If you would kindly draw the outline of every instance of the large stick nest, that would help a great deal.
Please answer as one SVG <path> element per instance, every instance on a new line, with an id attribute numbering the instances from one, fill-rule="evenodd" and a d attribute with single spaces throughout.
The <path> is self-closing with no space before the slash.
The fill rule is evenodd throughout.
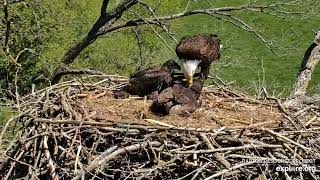
<path id="1" fill-rule="evenodd" d="M 311 104 L 287 108 L 282 106 L 281 100 L 269 97 L 259 100 L 238 92 L 226 88 L 206 87 L 201 95 L 202 105 L 196 112 L 182 116 L 174 116 L 158 117 L 150 113 L 148 109 L 151 102 L 141 98 L 132 97 L 120 100 L 113 98 L 112 93 L 125 85 L 127 78 L 119 76 L 91 76 L 84 79 L 64 82 L 33 93 L 20 99 L 18 104 L 20 113 L 7 123 L 1 134 L 3 140 L 6 136 L 6 129 L 16 126 L 20 128 L 15 139 L 11 141 L 4 140 L 6 148 L 3 154 L 0 169 L 0 178 L 13 179 L 114 179 L 214 179 L 218 178 L 231 179 L 287 179 L 301 177 L 308 179 L 319 179 L 319 172 L 315 170 L 318 163 L 320 146 L 319 139 L 319 107 Z M 291 167 L 291 171 L 282 169 Z"/>

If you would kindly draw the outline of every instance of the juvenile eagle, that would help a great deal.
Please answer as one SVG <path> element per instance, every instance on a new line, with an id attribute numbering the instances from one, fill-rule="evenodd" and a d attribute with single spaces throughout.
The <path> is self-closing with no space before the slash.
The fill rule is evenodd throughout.
<path id="1" fill-rule="evenodd" d="M 174 84 L 173 87 L 169 87 L 163 90 L 158 96 L 150 108 L 150 110 L 154 113 L 158 115 L 178 114 L 182 114 L 186 112 L 192 113 L 193 112 L 200 106 L 198 99 L 201 93 L 203 86 L 203 80 L 198 78 L 192 86 L 188 87 L 186 87 L 181 84 Z"/>
<path id="2" fill-rule="evenodd" d="M 173 80 L 174 73 L 174 69 L 180 69 L 180 66 L 173 60 L 169 60 L 164 63 L 161 67 L 157 66 L 152 67 L 139 71 L 132 75 L 131 75 L 128 86 L 126 88 L 127 91 L 132 94 L 136 94 L 140 96 L 145 96 L 145 95 L 149 96 L 150 99 L 153 99 L 152 95 L 153 96 L 157 95 L 158 92 L 170 86 Z"/>
<path id="3" fill-rule="evenodd" d="M 220 41 L 217 36 L 218 35 L 212 34 L 199 34 L 201 35 L 196 35 L 184 38 L 179 42 L 176 48 L 176 53 L 182 63 L 182 71 L 187 81 L 187 86 L 192 86 L 193 82 L 193 77 L 198 66 L 201 68 L 200 75 L 201 77 L 207 79 L 209 72 L 211 63 L 216 60 L 220 60 Z"/>

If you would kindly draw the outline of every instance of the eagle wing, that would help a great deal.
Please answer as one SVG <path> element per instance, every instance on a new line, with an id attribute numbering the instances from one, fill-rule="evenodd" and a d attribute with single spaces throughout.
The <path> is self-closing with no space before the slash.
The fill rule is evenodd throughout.
<path id="1" fill-rule="evenodd" d="M 138 72 L 132 75 L 129 81 L 129 90 L 134 93 L 140 95 L 138 96 L 143 96 L 155 91 L 159 90 L 161 88 L 166 88 L 173 78 L 171 74 L 168 70 L 158 67 L 152 67 L 154 68 L 149 68 Z"/>
<path id="2" fill-rule="evenodd" d="M 150 67 L 146 69 L 139 71 L 131 75 L 130 78 L 138 78 L 146 75 L 147 74 L 153 74 L 153 73 L 158 71 L 161 70 L 161 67 L 153 66 L 154 67 Z"/>
<path id="3" fill-rule="evenodd" d="M 173 100 L 174 96 L 173 95 L 173 88 L 171 87 L 164 89 L 158 96 L 156 101 L 159 103 L 166 103 L 172 100 Z"/>
<path id="4" fill-rule="evenodd" d="M 168 114 L 170 109 L 173 105 L 173 100 L 174 98 L 173 93 L 173 89 L 172 87 L 168 87 L 161 92 L 156 99 L 152 104 L 150 108 L 151 111 L 156 114 L 162 115 L 166 115 Z"/>
<path id="5" fill-rule="evenodd" d="M 199 103 L 197 102 L 199 92 L 195 91 L 191 88 L 187 88 L 180 84 L 176 84 L 172 87 L 170 87 L 163 90 L 158 96 L 156 100 L 155 100 L 150 108 L 151 111 L 157 114 L 165 115 L 170 114 L 179 114 L 183 112 L 190 112 L 190 113 L 196 110 L 199 105 Z"/>
<path id="6" fill-rule="evenodd" d="M 190 89 L 183 86 L 179 84 L 175 84 L 173 87 L 173 92 L 176 104 L 187 104 L 191 103 L 196 100 L 195 93 Z"/>

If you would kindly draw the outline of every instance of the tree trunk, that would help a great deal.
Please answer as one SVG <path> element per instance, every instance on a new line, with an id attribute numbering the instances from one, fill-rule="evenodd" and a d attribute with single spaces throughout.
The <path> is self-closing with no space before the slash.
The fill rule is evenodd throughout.
<path id="1" fill-rule="evenodd" d="M 312 77 L 312 74 L 317 64 L 319 63 L 320 59 L 320 48 L 319 44 L 320 40 L 320 31 L 318 31 L 315 36 L 314 42 L 312 43 L 305 53 L 297 78 L 292 91 L 288 99 L 285 103 L 286 106 L 292 106 L 298 103 L 304 98 L 307 91 L 308 85 Z"/>
<path id="2" fill-rule="evenodd" d="M 68 51 L 64 56 L 62 60 L 63 64 L 56 68 L 52 76 L 51 80 L 51 84 L 55 84 L 59 82 L 61 78 L 64 74 L 64 71 L 68 69 L 68 65 L 72 63 L 73 63 L 76 58 L 82 51 L 83 50 L 95 41 L 99 36 L 103 35 L 103 30 L 111 27 L 115 21 L 116 21 L 121 17 L 124 12 L 137 3 L 138 3 L 138 0 L 125 0 L 111 11 L 112 12 L 107 13 L 106 11 L 107 5 L 108 7 L 109 0 L 104 0 L 101 7 L 100 17 L 99 18 L 93 26 L 90 31 L 86 36 L 85 38 L 68 50 Z"/>
<path id="3" fill-rule="evenodd" d="M 78 43 L 70 49 L 68 51 L 64 56 L 62 62 L 63 60 L 63 63 L 67 65 L 73 63 L 74 59 L 79 55 L 82 50 L 83 50 L 92 43 L 95 39 L 96 38 L 91 38 L 87 37 L 82 40 L 82 41 Z"/>
<path id="4" fill-rule="evenodd" d="M 290 96 L 293 97 L 301 96 L 306 94 L 309 82 L 311 80 L 312 74 L 314 70 L 320 59 L 320 49 L 318 45 L 314 43 L 306 50 L 305 56 L 300 68 L 298 76 L 292 92 Z"/>
<path id="5" fill-rule="evenodd" d="M 55 84 L 58 83 L 64 74 L 64 71 L 66 71 L 69 64 L 73 63 L 76 57 L 87 47 L 93 42 L 96 40 L 97 36 L 95 35 L 98 31 L 103 25 L 104 24 L 99 24 L 98 25 L 99 19 L 95 25 L 94 25 L 92 29 L 85 38 L 68 50 L 68 51 L 64 56 L 62 60 L 62 62 L 65 64 L 58 66 L 60 67 L 56 68 L 52 76 L 51 80 L 51 84 Z"/>

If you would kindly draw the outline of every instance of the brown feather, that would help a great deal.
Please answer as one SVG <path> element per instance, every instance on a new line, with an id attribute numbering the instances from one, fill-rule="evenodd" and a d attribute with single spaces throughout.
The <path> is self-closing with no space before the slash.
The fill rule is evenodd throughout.
<path id="1" fill-rule="evenodd" d="M 151 111 L 158 115 L 166 115 L 173 112 L 187 111 L 187 112 L 191 113 L 196 110 L 199 105 L 198 101 L 197 101 L 200 95 L 203 85 L 203 81 L 202 80 L 198 80 L 196 81 L 195 81 L 194 85 L 188 88 L 180 84 L 176 84 L 172 87 L 167 88 L 160 93 L 157 98 L 153 103 L 151 107 Z M 175 110 L 170 111 L 174 107 Z"/>
<path id="2" fill-rule="evenodd" d="M 211 35 L 205 34 L 199 34 L 201 35 L 196 35 L 189 37 L 184 38 L 180 41 L 176 47 L 176 53 L 179 58 L 183 61 L 192 60 L 197 60 L 201 61 L 199 65 L 201 68 L 201 73 L 202 77 L 207 78 L 209 73 L 211 63 L 214 61 L 218 61 L 220 58 L 220 39 L 216 36 L 218 35 L 210 34 Z"/>
<path id="3" fill-rule="evenodd" d="M 219 60 L 220 56 L 220 41 L 216 35 L 208 35 L 200 34 L 202 35 L 197 35 L 185 38 L 180 41 L 176 48 L 176 53 L 179 58 L 179 59 L 192 60 L 201 60 L 203 64 L 204 63 L 207 64 L 211 64 L 211 62 L 215 60 Z"/>
<path id="4" fill-rule="evenodd" d="M 156 67 L 151 67 L 141 71 L 137 72 L 130 77 L 129 84 L 126 88 L 128 92 L 132 94 L 136 94 L 140 96 L 144 96 L 153 93 L 154 95 L 155 91 L 157 91 L 161 90 L 170 86 L 172 81 L 173 81 L 173 69 L 178 68 L 179 68 L 177 64 L 172 60 L 168 60 L 164 65 L 160 67 L 154 66 Z"/>

